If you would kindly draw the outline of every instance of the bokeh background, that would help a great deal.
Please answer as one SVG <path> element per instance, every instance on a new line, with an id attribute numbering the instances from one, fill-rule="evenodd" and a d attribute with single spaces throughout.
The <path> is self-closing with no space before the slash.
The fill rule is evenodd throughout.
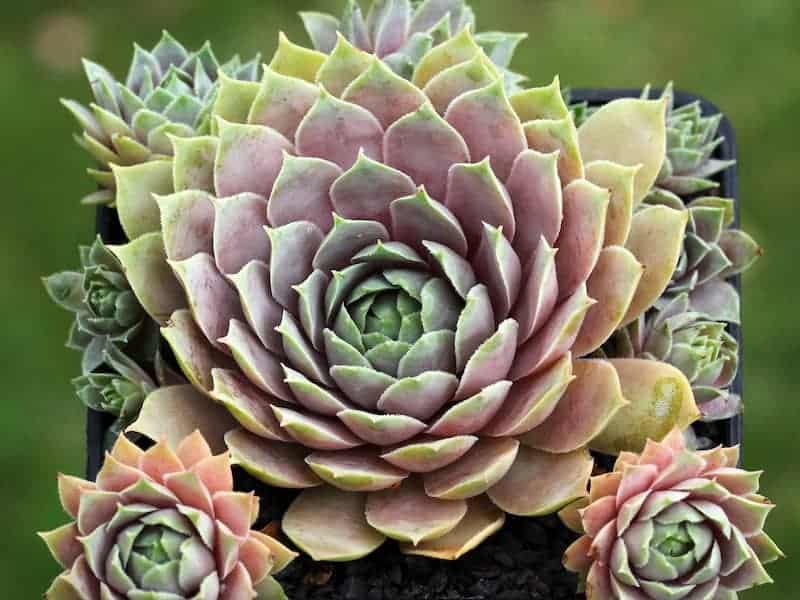
<path id="1" fill-rule="evenodd" d="M 259 51 L 270 57 L 281 28 L 293 39 L 307 41 L 294 11 L 301 9 L 340 11 L 341 0 L 233 0 L 224 3 L 207 0 L 37 0 L 5 4 L 0 22 L 0 170 L 4 190 L 0 215 L 0 310 L 2 315 L 0 445 L 0 597 L 24 600 L 39 597 L 58 570 L 33 532 L 64 523 L 56 497 L 55 472 L 82 473 L 84 460 L 84 413 L 68 383 L 78 370 L 78 356 L 62 346 L 70 318 L 47 300 L 38 276 L 77 265 L 77 244 L 92 241 L 94 213 L 76 203 L 93 185 L 83 173 L 88 159 L 72 142 L 73 120 L 57 102 L 60 96 L 88 100 L 88 91 L 78 59 L 89 56 L 121 75 L 127 67 L 133 40 L 151 47 L 164 27 L 193 49 L 210 37 L 221 59 L 239 51 L 245 57 Z M 527 30 L 530 34 L 514 65 L 537 85 L 547 84 L 556 72 L 566 84 L 584 87 L 638 87 L 649 81 L 659 86 L 672 78 L 680 88 L 709 97 L 731 118 L 738 132 L 743 225 L 766 246 L 766 257 L 746 276 L 744 305 L 746 433 L 745 458 L 748 468 L 766 470 L 762 488 L 779 505 L 768 525 L 790 558 L 770 567 L 777 583 L 745 594 L 751 600 L 796 598 L 796 558 L 800 553 L 800 478 L 797 455 L 800 450 L 800 387 L 798 383 L 800 268 L 798 209 L 800 78 L 800 4 L 795 0 L 732 1 L 728 0 L 473 0 L 481 30 Z"/>

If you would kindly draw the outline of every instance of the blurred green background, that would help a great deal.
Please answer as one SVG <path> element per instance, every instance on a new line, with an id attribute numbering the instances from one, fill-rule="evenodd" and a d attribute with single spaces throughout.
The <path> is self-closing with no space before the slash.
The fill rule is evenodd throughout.
<path id="1" fill-rule="evenodd" d="M 84 458 L 84 414 L 68 382 L 78 371 L 78 356 L 62 346 L 70 318 L 47 300 L 38 276 L 77 265 L 76 245 L 93 239 L 93 212 L 76 203 L 93 185 L 83 173 L 88 159 L 72 142 L 73 120 L 58 104 L 58 97 L 89 98 L 79 59 L 85 55 L 103 63 L 120 75 L 127 68 L 133 40 L 151 47 L 165 27 L 191 48 L 210 37 L 221 59 L 234 52 L 271 54 L 280 28 L 293 39 L 305 41 L 296 9 L 340 10 L 340 0 L 295 2 L 251 0 L 224 3 L 201 0 L 71 0 L 36 0 L 6 5 L 0 25 L 0 169 L 6 192 L 0 225 L 1 307 L 5 322 L 0 367 L 4 390 L 0 466 L 3 503 L 0 509 L 0 597 L 18 600 L 39 597 L 58 570 L 33 532 L 64 523 L 56 497 L 55 472 L 82 473 Z M 764 258 L 745 279 L 744 323 L 745 338 L 746 464 L 751 469 L 765 469 L 763 491 L 779 504 L 768 526 L 790 558 L 770 567 L 777 584 L 745 594 L 751 600 L 795 598 L 794 557 L 800 554 L 800 482 L 797 459 L 800 419 L 797 361 L 800 350 L 800 320 L 795 312 L 800 292 L 796 178 L 800 169 L 797 116 L 800 105 L 800 4 L 795 0 L 761 0 L 750 2 L 679 0 L 474 0 L 480 29 L 527 30 L 530 34 L 514 66 L 541 86 L 559 72 L 562 82 L 575 86 L 632 87 L 675 80 L 679 88 L 707 96 L 728 114 L 738 131 L 743 224 L 768 250 Z"/>

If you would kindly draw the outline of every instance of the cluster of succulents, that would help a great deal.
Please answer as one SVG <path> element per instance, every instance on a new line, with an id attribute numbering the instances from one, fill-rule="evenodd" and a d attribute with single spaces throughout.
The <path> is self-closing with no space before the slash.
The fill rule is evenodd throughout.
<path id="1" fill-rule="evenodd" d="M 150 163 L 133 175 L 117 171 L 120 216 L 138 211 L 139 221 L 122 225 L 143 233 L 115 250 L 135 290 L 159 290 L 158 298 L 139 294 L 146 311 L 165 324 L 162 330 L 188 380 L 213 400 L 192 409 L 227 407 L 243 429 L 227 438 L 239 464 L 270 485 L 305 489 L 284 517 L 284 531 L 316 559 L 341 560 L 367 555 L 388 537 L 399 540 L 406 552 L 455 558 L 501 525 L 505 514 L 549 514 L 581 495 L 592 469 L 587 447 L 619 449 L 634 412 L 661 401 L 648 384 L 668 377 L 676 386 L 670 416 L 638 428 L 644 437 L 687 425 L 699 416 L 688 382 L 676 368 L 654 361 L 579 360 L 597 350 L 618 327 L 634 320 L 658 299 L 670 281 L 682 247 L 687 213 L 657 205 L 632 214 L 660 170 L 664 154 L 664 102 L 629 99 L 609 104 L 576 130 L 556 83 L 508 95 L 502 77 L 467 29 L 423 55 L 411 83 L 342 37 L 330 55 L 312 53 L 283 39 L 260 85 L 248 88 L 223 81 L 219 96 L 239 94 L 238 111 L 217 119 L 217 135 L 175 140 L 172 194 L 158 193 L 158 165 Z M 609 133 L 631 120 L 650 133 L 623 152 L 609 143 Z M 349 515 L 335 531 L 329 524 L 336 513 Z M 162 253 L 160 266 L 138 258 Z"/>
<path id="2" fill-rule="evenodd" d="M 584 575 L 587 600 L 690 598 L 735 600 L 740 592 L 772 581 L 763 566 L 782 557 L 782 552 L 764 531 L 765 520 L 774 506 L 759 491 L 760 472 L 749 472 L 738 468 L 739 448 L 734 447 L 695 452 L 687 449 L 681 431 L 675 429 L 661 443 L 650 441 L 641 454 L 621 453 L 612 472 L 593 477 L 586 508 L 580 510 L 576 522 L 583 536 L 567 550 L 564 561 L 567 568 Z"/>
<path id="3" fill-rule="evenodd" d="M 119 81 L 103 66 L 84 59 L 84 69 L 92 91 L 94 101 L 87 107 L 73 100 L 62 100 L 62 104 L 71 112 L 82 129 L 82 134 L 75 136 L 76 141 L 99 165 L 87 171 L 100 188 L 84 197 L 83 203 L 93 205 L 114 205 L 115 191 L 113 172 L 114 167 L 136 165 L 148 161 L 167 158 L 172 152 L 171 136 L 203 135 L 211 129 L 210 113 L 216 98 L 220 79 L 227 78 L 246 81 L 256 81 L 260 74 L 260 56 L 244 62 L 237 56 L 221 65 L 208 42 L 196 51 L 190 52 L 177 40 L 165 31 L 156 46 L 149 51 L 137 45 L 125 81 Z"/>
<path id="4" fill-rule="evenodd" d="M 234 492 L 230 453 L 215 454 L 198 431 L 182 440 L 173 451 L 165 440 L 144 452 L 122 436 L 108 455 L 95 483 L 66 475 L 59 476 L 59 495 L 64 509 L 74 521 L 52 531 L 40 534 L 54 557 L 65 570 L 55 580 L 44 596 L 49 600 L 139 599 L 164 600 L 183 599 L 204 600 L 257 598 L 261 600 L 286 600 L 273 576 L 297 555 L 273 537 L 251 528 L 259 512 L 259 500 L 253 493 Z"/>
<path id="5" fill-rule="evenodd" d="M 557 77 L 547 86 L 522 88 L 525 79 L 508 69 L 521 34 L 474 33 L 474 14 L 464 0 L 377 0 L 365 17 L 356 1 L 348 0 L 343 17 L 302 12 L 314 50 L 281 36 L 269 65 L 235 59 L 221 66 L 207 45 L 192 54 L 167 33 L 150 53 L 138 47 L 124 85 L 96 63 L 85 62 L 96 104 L 65 103 L 85 129 L 79 141 L 101 165 L 91 172 L 102 187 L 87 202 L 112 204 L 128 242 L 81 249 L 82 271 L 53 275 L 44 281 L 53 300 L 76 314 L 69 344 L 84 351 L 83 374 L 73 384 L 87 407 L 114 415 L 114 445 L 95 483 L 61 477 L 61 502 L 77 522 L 43 536 L 65 570 L 45 596 L 51 600 L 110 598 L 174 599 L 282 598 L 273 574 L 294 556 L 281 543 L 250 528 L 258 514 L 256 497 L 232 491 L 231 462 L 269 486 L 299 490 L 280 523 L 289 541 L 316 560 L 347 561 L 364 557 L 392 538 L 404 553 L 454 561 L 501 528 L 507 515 L 540 516 L 585 505 L 583 537 L 569 552 L 568 567 L 587 573 L 590 599 L 712 597 L 717 589 L 735 591 L 764 580 L 762 563 L 780 554 L 756 525 L 732 532 L 745 509 L 760 516 L 754 479 L 735 470 L 735 451 L 690 453 L 677 438 L 695 421 L 727 418 L 739 412 L 741 400 L 728 390 L 737 372 L 738 348 L 727 324 L 738 323 L 738 294 L 727 279 L 751 266 L 761 249 L 733 224 L 734 200 L 684 197 L 716 186 L 709 178 L 730 165 L 713 159 L 720 117 L 703 117 L 699 105 L 675 108 L 671 86 L 658 98 L 624 98 L 599 107 L 568 106 Z M 641 535 L 630 567 L 620 561 L 622 531 L 598 528 L 600 517 L 616 521 L 607 497 L 634 485 L 642 501 L 613 507 L 629 515 L 650 506 L 655 525 Z M 697 513 L 729 533 L 713 547 L 734 557 L 720 566 Z M 694 504 L 729 501 L 735 508 L 727 526 Z M 620 456 L 616 471 L 597 477 L 591 451 Z M 122 432 L 159 441 L 144 453 Z"/>

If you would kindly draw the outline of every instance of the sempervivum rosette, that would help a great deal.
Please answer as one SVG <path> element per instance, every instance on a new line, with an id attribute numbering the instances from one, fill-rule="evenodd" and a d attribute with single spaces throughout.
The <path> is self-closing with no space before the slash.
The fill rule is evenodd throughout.
<path id="1" fill-rule="evenodd" d="M 228 108 L 215 136 L 175 141 L 173 193 L 152 199 L 146 178 L 120 179 L 119 211 L 126 228 L 156 230 L 115 249 L 149 313 L 168 322 L 163 332 L 190 381 L 231 412 L 243 428 L 226 439 L 238 463 L 268 484 L 305 489 L 284 517 L 284 529 L 297 544 L 317 559 L 343 560 L 365 555 L 390 537 L 403 541 L 405 551 L 456 558 L 500 526 L 505 512 L 527 515 L 549 513 L 583 494 L 593 464 L 585 446 L 612 423 L 602 445 L 627 448 L 629 416 L 658 402 L 666 410 L 640 424 L 638 431 L 663 436 L 676 422 L 685 426 L 698 415 L 688 383 L 679 371 L 659 362 L 641 361 L 621 379 L 611 361 L 577 359 L 597 349 L 617 327 L 633 320 L 661 295 L 678 261 L 686 214 L 660 205 L 631 214 L 658 172 L 664 153 L 663 102 L 630 99 L 607 106 L 576 132 L 556 83 L 507 97 L 500 75 L 467 31 L 427 53 L 410 84 L 380 61 L 339 39 L 341 50 L 326 58 L 283 40 L 259 88 L 238 84 L 219 91 Z M 158 421 L 159 407 L 150 402 L 150 422 Z M 170 282 L 165 255 L 181 286 Z"/>
<path id="2" fill-rule="evenodd" d="M 137 44 L 125 81 L 119 81 L 105 67 L 84 59 L 84 69 L 92 91 L 93 100 L 88 107 L 73 100 L 62 100 L 62 104 L 73 114 L 83 131 L 74 138 L 98 163 L 98 167 L 86 170 L 102 189 L 89 194 L 81 200 L 85 204 L 113 204 L 115 200 L 113 169 L 117 165 L 133 166 L 147 161 L 163 159 L 173 151 L 170 136 L 202 135 L 211 128 L 210 113 L 217 94 L 220 79 L 231 78 L 253 82 L 259 78 L 259 55 L 243 65 L 237 55 L 223 65 L 219 63 L 209 43 L 191 53 L 165 30 L 157 45 L 150 52 Z"/>
<path id="3" fill-rule="evenodd" d="M 41 535 L 55 558 L 66 570 L 53 583 L 44 596 L 49 600 L 225 600 L 243 599 L 274 600 L 284 598 L 279 585 L 270 575 L 281 569 L 296 556 L 276 540 L 263 533 L 249 529 L 258 515 L 259 500 L 251 493 L 234 492 L 229 453 L 213 455 L 203 436 L 197 431 L 183 440 L 174 452 L 164 440 L 144 452 L 121 435 L 94 483 L 70 476 L 59 476 L 59 493 L 64 510 L 76 521 Z"/>
<path id="4" fill-rule="evenodd" d="M 699 452 L 687 450 L 681 431 L 675 430 L 661 443 L 649 442 L 641 455 L 626 453 L 620 456 L 613 472 L 592 478 L 590 504 L 580 513 L 584 535 L 567 550 L 564 561 L 567 568 L 585 575 L 587 600 L 653 600 L 676 599 L 703 600 L 736 600 L 738 592 L 772 581 L 762 565 L 784 556 L 762 528 L 773 505 L 758 493 L 760 473 L 738 469 L 739 448 L 720 448 Z"/>

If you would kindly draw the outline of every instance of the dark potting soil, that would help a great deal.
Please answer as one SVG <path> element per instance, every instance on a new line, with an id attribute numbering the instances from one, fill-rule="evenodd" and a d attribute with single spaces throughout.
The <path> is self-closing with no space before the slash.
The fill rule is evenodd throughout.
<path id="1" fill-rule="evenodd" d="M 576 598 L 577 578 L 562 567 L 561 558 L 567 546 L 577 537 L 560 523 L 557 516 L 537 519 L 510 517 L 500 532 L 457 561 L 449 562 L 401 554 L 395 543 L 388 541 L 380 549 L 364 559 L 345 564 L 316 563 L 305 557 L 297 558 L 278 578 L 290 600 L 555 600 Z"/>

